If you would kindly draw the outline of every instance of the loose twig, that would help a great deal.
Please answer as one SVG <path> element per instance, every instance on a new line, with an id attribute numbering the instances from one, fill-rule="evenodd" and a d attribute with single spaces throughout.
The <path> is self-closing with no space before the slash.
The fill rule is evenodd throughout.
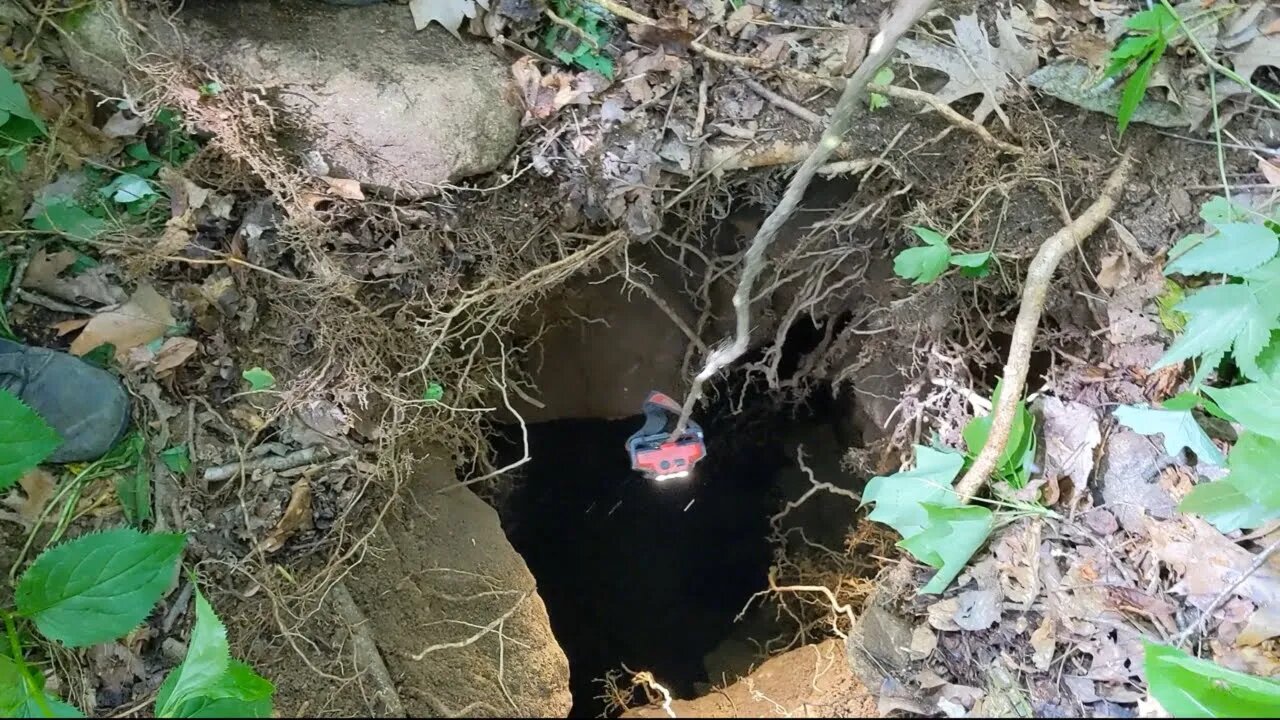
<path id="1" fill-rule="evenodd" d="M 930 7 L 932 0 L 900 0 L 892 14 L 872 42 L 869 55 L 849 79 L 833 111 L 831 121 L 818 144 L 792 178 L 782 199 L 765 220 L 745 253 L 741 276 L 732 301 L 736 318 L 735 334 L 732 341 L 710 352 L 703 368 L 694 378 L 672 438 L 684 432 L 696 403 L 701 399 L 703 384 L 744 354 L 749 346 L 751 325 L 750 304 L 756 279 L 764 268 L 767 250 L 779 230 L 795 211 L 816 172 L 839 146 L 852 121 L 853 115 L 867 92 L 867 84 L 895 50 L 897 42 Z M 613 0 L 602 0 L 601 4 L 612 11 Z"/>
<path id="2" fill-rule="evenodd" d="M 332 451 L 322 446 L 313 446 L 282 456 L 273 456 L 241 462 L 235 462 L 225 465 L 206 469 L 202 476 L 203 481 L 208 482 L 228 480 L 241 472 L 248 472 L 259 469 L 282 471 L 325 460 L 332 456 Z"/>
<path id="3" fill-rule="evenodd" d="M 1173 646 L 1181 646 L 1192 636 L 1200 631 L 1205 623 L 1216 609 L 1229 598 L 1240 585 L 1263 566 L 1280 548 L 1280 538 L 1258 554 L 1248 568 L 1228 586 L 1222 590 L 1200 614 L 1196 620 L 1176 635 L 1173 639 Z"/>
<path id="4" fill-rule="evenodd" d="M 1059 262 L 1084 239 L 1091 235 L 1111 213 L 1127 179 L 1132 166 L 1132 154 L 1127 151 L 1106 183 L 1099 198 L 1073 221 L 1044 241 L 1029 267 L 1024 285 L 1019 312 L 1015 322 L 1009 354 L 1003 372 L 1003 389 L 994 410 L 988 440 L 971 467 L 956 485 L 956 491 L 963 502 L 968 502 L 984 485 L 1006 447 L 1017 405 L 1021 399 L 1027 376 L 1030 356 L 1050 284 Z"/>
<path id="5" fill-rule="evenodd" d="M 815 125 L 820 125 L 822 121 L 820 116 L 796 102 L 773 91 L 756 80 L 750 79 L 744 79 L 744 84 L 762 98 L 800 118 Z"/>

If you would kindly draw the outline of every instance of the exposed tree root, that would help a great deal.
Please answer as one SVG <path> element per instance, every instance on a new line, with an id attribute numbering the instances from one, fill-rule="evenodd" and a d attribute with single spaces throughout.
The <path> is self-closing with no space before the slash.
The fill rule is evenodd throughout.
<path id="1" fill-rule="evenodd" d="M 955 486 L 962 502 L 968 502 L 983 487 L 1006 447 L 1017 405 L 1021 399 L 1026 381 L 1031 353 L 1050 284 L 1059 262 L 1104 222 L 1112 211 L 1132 168 L 1132 153 L 1128 150 L 1108 179 L 1099 197 L 1077 218 L 1044 241 L 1029 266 L 1024 284 L 1020 308 L 1014 325 L 1009 353 L 1002 375 L 1003 385 L 1001 395 L 992 415 L 992 423 L 987 442 L 970 468 Z"/>
<path id="2" fill-rule="evenodd" d="M 932 0 L 900 0 L 880 31 L 872 41 L 870 53 L 851 77 L 833 111 L 831 122 L 818 144 L 793 177 L 782 199 L 765 220 L 746 251 L 742 265 L 742 274 L 732 300 L 736 317 L 734 336 L 730 342 L 709 353 L 704 366 L 694 378 L 672 437 L 677 437 L 686 427 L 694 407 L 702 397 L 704 383 L 743 355 L 748 348 L 751 328 L 750 307 L 755 282 L 766 262 L 766 252 L 780 229 L 795 211 L 816 172 L 839 146 L 852 121 L 853 115 L 867 92 L 867 84 L 895 50 L 898 41 L 929 8 Z"/>

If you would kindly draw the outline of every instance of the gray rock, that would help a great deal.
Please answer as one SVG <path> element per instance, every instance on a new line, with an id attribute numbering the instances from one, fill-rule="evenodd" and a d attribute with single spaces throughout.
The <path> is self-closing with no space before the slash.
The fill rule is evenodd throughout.
<path id="1" fill-rule="evenodd" d="M 481 41 L 460 41 L 435 24 L 416 32 L 408 9 L 396 3 L 341 7 L 307 0 L 221 0 L 186 4 L 173 23 L 158 16 L 134 18 L 148 26 L 143 36 L 117 14 L 116 3 L 100 3 L 68 24 L 63 44 L 72 69 L 108 95 L 119 95 L 129 72 L 128 56 L 148 51 L 210 66 L 224 81 L 264 88 L 291 117 L 276 128 L 291 128 L 280 143 L 297 153 L 299 167 L 328 168 L 333 176 L 357 179 L 373 189 L 413 196 L 433 193 L 435 186 L 496 169 L 515 148 L 523 108 L 507 62 Z"/>
<path id="2" fill-rule="evenodd" d="M 904 675 L 910 660 L 908 649 L 911 642 L 912 624 L 881 605 L 869 605 L 846 640 L 846 655 L 852 672 L 873 693 L 877 692 L 886 679 L 897 679 Z"/>
<path id="3" fill-rule="evenodd" d="M 99 89 L 110 95 L 120 95 L 129 65 L 126 48 L 138 42 L 134 27 L 120 15 L 117 2 L 93 3 L 83 12 L 74 14 L 60 26 L 64 32 L 59 37 L 68 62 L 75 73 Z"/>
<path id="4" fill-rule="evenodd" d="M 435 24 L 416 32 L 407 9 L 394 3 L 355 7 L 334 7 L 301 0 L 223 0 L 215 3 L 190 3 L 178 20 L 189 38 L 187 52 L 227 76 L 274 91 L 279 102 L 303 118 L 308 129 L 291 143 L 300 154 L 316 149 L 335 174 L 399 193 L 422 194 L 437 185 L 495 169 L 514 149 L 522 113 L 519 95 L 505 60 L 494 54 L 484 42 L 462 42 Z"/>

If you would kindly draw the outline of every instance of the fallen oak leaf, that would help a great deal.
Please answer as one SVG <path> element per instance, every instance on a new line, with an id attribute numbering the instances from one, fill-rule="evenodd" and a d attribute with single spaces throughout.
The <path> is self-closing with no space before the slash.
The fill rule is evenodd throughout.
<path id="1" fill-rule="evenodd" d="M 309 480 L 303 477 L 292 486 L 290 499 L 282 517 L 275 527 L 268 534 L 259 545 L 259 549 L 266 553 L 277 552 L 300 529 L 311 526 L 312 520 L 312 494 Z"/>
<path id="2" fill-rule="evenodd" d="M 973 112 L 973 120 L 981 124 L 993 110 L 1008 128 L 1010 122 L 999 105 L 1017 86 L 1017 82 L 1037 68 L 1039 57 L 1037 51 L 1024 48 L 1019 41 L 1011 21 L 998 13 L 995 22 L 1000 47 L 995 47 L 975 14 L 956 17 L 951 34 L 954 47 L 905 37 L 898 46 L 906 56 L 903 62 L 940 71 L 948 75 L 948 82 L 935 94 L 947 105 L 975 94 L 984 96 Z"/>
<path id="3" fill-rule="evenodd" d="M 71 344 L 70 351 L 73 355 L 82 356 L 101 345 L 109 343 L 114 346 L 117 360 L 126 360 L 132 349 L 163 337 L 166 331 L 175 324 L 169 301 L 158 294 L 150 285 L 140 284 L 128 302 L 118 308 L 95 315 Z"/>

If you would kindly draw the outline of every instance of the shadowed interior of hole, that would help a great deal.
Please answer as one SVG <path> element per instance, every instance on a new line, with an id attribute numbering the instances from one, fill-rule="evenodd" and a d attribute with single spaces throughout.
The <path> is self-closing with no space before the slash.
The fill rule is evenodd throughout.
<path id="1" fill-rule="evenodd" d="M 778 509 L 780 499 L 774 485 L 787 456 L 777 439 L 786 428 L 815 421 L 813 410 L 778 406 L 761 393 L 748 390 L 739 413 L 726 404 L 737 391 L 720 392 L 721 400 L 699 414 L 709 451 L 690 478 L 657 483 L 631 471 L 624 441 L 643 424 L 641 415 L 623 420 L 560 420 L 529 425 L 530 459 L 500 511 L 506 533 L 536 579 L 556 637 L 570 661 L 573 716 L 593 717 L 605 711 L 599 679 L 622 666 L 652 672 L 676 697 L 691 698 L 706 692 L 703 658 L 729 636 L 734 618 L 752 594 L 766 587 L 771 558 L 768 517 Z M 817 326 L 805 320 L 789 338 L 781 367 L 785 377 L 822 338 Z M 521 454 L 519 427 L 507 426 L 494 440 L 503 464 Z"/>

